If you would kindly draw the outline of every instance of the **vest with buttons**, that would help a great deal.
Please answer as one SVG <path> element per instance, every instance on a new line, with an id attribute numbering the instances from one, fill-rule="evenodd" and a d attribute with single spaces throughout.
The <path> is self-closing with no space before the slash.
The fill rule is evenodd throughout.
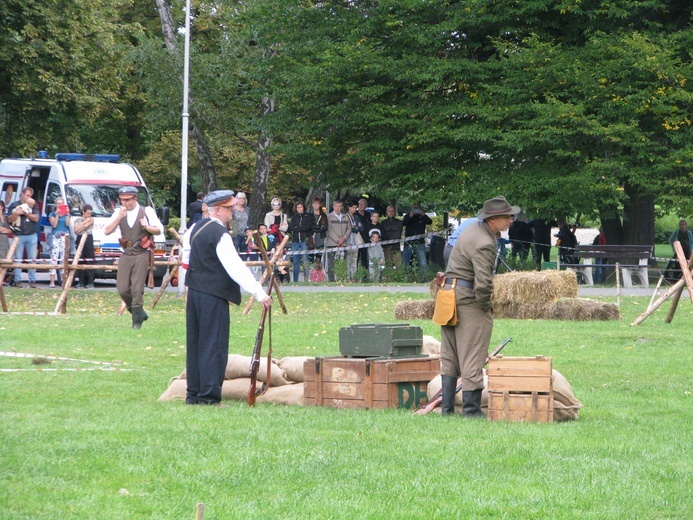
<path id="1" fill-rule="evenodd" d="M 209 219 L 201 219 L 195 225 L 190 237 L 191 245 L 189 264 L 185 282 L 188 288 L 223 299 L 238 305 L 241 301 L 240 286 L 229 276 L 218 257 L 216 251 L 217 245 L 226 231 L 221 225 Z"/>

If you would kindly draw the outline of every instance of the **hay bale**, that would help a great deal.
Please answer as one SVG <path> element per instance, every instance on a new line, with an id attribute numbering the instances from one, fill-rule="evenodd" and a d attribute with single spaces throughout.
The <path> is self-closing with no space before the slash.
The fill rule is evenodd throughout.
<path id="1" fill-rule="evenodd" d="M 439 287 L 436 283 L 436 279 L 434 278 L 429 284 L 429 291 L 432 299 L 435 300 Z"/>
<path id="2" fill-rule="evenodd" d="M 409 301 L 402 301 L 397 303 L 394 309 L 395 319 L 400 320 L 427 319 L 431 320 L 433 316 L 435 301 L 433 300 L 411 300 Z"/>
<path id="3" fill-rule="evenodd" d="M 499 319 L 503 318 L 510 319 L 549 319 L 554 302 L 533 303 L 511 302 L 494 303 L 494 318 Z"/>
<path id="4" fill-rule="evenodd" d="M 588 299 L 566 298 L 562 298 L 553 304 L 549 317 L 549 319 L 571 320 L 578 321 L 598 321 L 621 320 L 620 309 L 613 303 L 609 303 Z"/>
<path id="5" fill-rule="evenodd" d="M 574 271 L 565 271 L 548 270 L 544 271 L 518 271 L 494 276 L 494 292 L 493 297 L 494 305 L 502 305 L 511 303 L 532 304 L 544 304 L 563 298 L 576 298 L 578 290 L 577 278 Z"/>

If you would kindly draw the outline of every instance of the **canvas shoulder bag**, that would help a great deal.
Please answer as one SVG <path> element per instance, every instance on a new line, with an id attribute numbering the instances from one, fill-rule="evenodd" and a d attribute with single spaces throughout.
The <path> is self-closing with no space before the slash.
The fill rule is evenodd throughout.
<path id="1" fill-rule="evenodd" d="M 456 300 L 455 290 L 457 279 L 453 279 L 450 289 L 445 289 L 441 286 L 437 293 L 436 297 L 433 318 L 433 322 L 441 326 L 455 326 L 458 324 L 458 320 Z"/>

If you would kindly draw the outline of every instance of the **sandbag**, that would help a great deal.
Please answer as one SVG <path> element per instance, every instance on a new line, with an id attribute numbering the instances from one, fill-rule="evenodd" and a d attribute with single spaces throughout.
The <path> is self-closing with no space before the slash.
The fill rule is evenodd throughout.
<path id="1" fill-rule="evenodd" d="M 173 379 L 167 388 L 158 399 L 158 401 L 169 401 L 178 399 L 182 400 L 186 400 L 187 386 L 187 379 Z"/>
<path id="2" fill-rule="evenodd" d="M 571 386 L 564 376 L 554 369 L 552 374 L 554 405 L 554 421 L 577 420 L 579 411 L 583 406 L 581 402 L 575 397 Z"/>
<path id="3" fill-rule="evenodd" d="M 304 406 L 304 383 L 297 383 L 274 388 L 270 387 L 264 395 L 258 396 L 256 402 L 259 403 L 266 403 L 278 405 L 291 405 Z"/>
<path id="4" fill-rule="evenodd" d="M 300 383 L 304 382 L 304 364 L 307 360 L 314 359 L 313 357 L 301 356 L 295 356 L 291 357 L 285 357 L 278 361 L 278 365 L 285 373 L 286 378 L 291 381 Z"/>
<path id="5" fill-rule="evenodd" d="M 225 375 L 226 379 L 231 379 L 246 378 L 250 377 L 250 369 L 251 357 L 232 354 L 228 356 L 228 361 Z M 286 376 L 283 370 L 277 364 L 275 360 L 272 360 L 271 380 L 269 385 L 275 387 L 290 384 L 292 383 Z M 260 365 L 257 376 L 258 381 L 265 382 L 267 369 L 267 357 L 262 357 L 260 361 Z"/>
<path id="6" fill-rule="evenodd" d="M 423 342 L 421 354 L 432 356 L 440 356 L 441 346 L 441 342 L 432 336 L 424 335 L 423 338 Z"/>
<path id="7" fill-rule="evenodd" d="M 250 378 L 239 378 L 226 380 L 222 383 L 222 399 L 225 400 L 246 401 L 247 399 L 250 386 Z M 257 388 L 260 389 L 261 385 L 257 384 Z"/>

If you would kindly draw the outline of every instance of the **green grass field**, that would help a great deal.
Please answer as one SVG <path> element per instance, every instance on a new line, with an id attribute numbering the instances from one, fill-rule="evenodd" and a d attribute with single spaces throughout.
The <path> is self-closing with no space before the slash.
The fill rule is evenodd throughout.
<path id="1" fill-rule="evenodd" d="M 185 365 L 183 301 L 166 294 L 140 331 L 132 331 L 128 315 L 116 316 L 119 300 L 114 292 L 72 291 L 67 316 L 0 315 L 0 350 L 107 363 L 119 370 L 79 361 L 56 361 L 47 365 L 33 365 L 30 358 L 0 357 L 0 378 L 0 519 L 194 519 L 196 503 L 205 503 L 204 519 L 268 518 L 393 519 L 509 518 L 680 519 L 693 518 L 691 382 L 691 302 L 682 300 L 673 324 L 664 324 L 667 304 L 637 328 L 628 324 L 645 309 L 650 298 L 622 298 L 622 322 L 579 322 L 496 320 L 491 346 L 513 336 L 505 356 L 548 355 L 585 405 L 577 422 L 548 424 L 491 423 L 430 415 L 418 417 L 405 410 L 359 411 L 261 405 L 251 409 L 239 402 L 225 408 L 189 407 L 180 402 L 156 402 L 172 376 L 179 374 Z M 424 298 L 428 295 L 383 293 L 286 293 L 288 316 L 273 312 L 274 355 L 338 355 L 338 328 L 356 323 L 394 323 L 392 308 L 397 300 Z M 258 306 L 245 318 L 232 308 L 231 352 L 250 355 L 258 323 Z M 5 291 L 11 311 L 52 311 L 57 293 L 16 289 Z M 440 337 L 435 324 L 411 320 L 427 334 Z"/>

